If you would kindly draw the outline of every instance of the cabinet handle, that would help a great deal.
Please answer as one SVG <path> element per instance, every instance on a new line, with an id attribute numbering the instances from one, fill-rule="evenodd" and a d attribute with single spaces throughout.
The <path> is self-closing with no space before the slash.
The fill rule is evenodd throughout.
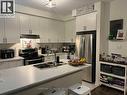
<path id="1" fill-rule="evenodd" d="M 83 30 L 87 30 L 87 26 L 83 26 Z"/>
<path id="2" fill-rule="evenodd" d="M 32 30 L 29 30 L 29 34 L 32 34 Z"/>
<path id="3" fill-rule="evenodd" d="M 3 39 L 3 43 L 7 43 L 7 38 L 5 36 Z"/>
<path id="4" fill-rule="evenodd" d="M 48 42 L 51 42 L 51 39 L 48 39 Z"/>
<path id="5" fill-rule="evenodd" d="M 73 42 L 73 38 L 72 37 L 71 42 Z"/>

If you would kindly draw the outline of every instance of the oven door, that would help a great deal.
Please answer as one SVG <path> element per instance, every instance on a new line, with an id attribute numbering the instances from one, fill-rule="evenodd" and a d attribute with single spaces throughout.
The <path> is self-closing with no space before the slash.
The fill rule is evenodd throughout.
<path id="1" fill-rule="evenodd" d="M 44 62 L 44 59 L 42 58 L 37 58 L 37 59 L 25 60 L 25 65 L 37 64 L 38 63 Z"/>

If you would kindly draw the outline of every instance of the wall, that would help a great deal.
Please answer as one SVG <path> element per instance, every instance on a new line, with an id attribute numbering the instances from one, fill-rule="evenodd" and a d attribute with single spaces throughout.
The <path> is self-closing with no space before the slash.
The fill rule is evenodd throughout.
<path id="1" fill-rule="evenodd" d="M 42 17 L 50 19 L 53 19 L 63 21 L 63 18 L 65 18 L 61 15 L 54 14 L 47 11 L 40 10 L 33 8 L 28 7 L 17 4 L 16 5 L 16 12 L 28 14 Z"/>
<path id="2" fill-rule="evenodd" d="M 108 25 L 109 27 L 109 10 L 110 12 L 109 7 L 110 3 L 108 2 L 98 2 L 96 3 L 95 4 L 95 9 L 97 12 L 97 26 L 96 24 L 97 31 L 96 36 L 97 34 L 96 43 L 96 85 L 99 85 L 100 83 L 100 67 L 99 58 L 99 54 L 103 52 L 108 52 L 108 42 L 107 38 L 108 36 L 108 32 L 107 32 L 109 28 Z"/>
<path id="3" fill-rule="evenodd" d="M 124 27 L 125 33 L 127 30 L 127 11 L 126 13 L 127 9 L 126 11 L 127 7 L 126 8 L 127 4 L 127 0 L 116 0 L 112 2 L 111 1 L 110 15 L 110 20 L 123 19 L 124 19 Z M 109 41 L 109 53 L 118 53 L 124 55 L 122 56 L 127 56 L 127 40 L 123 40 L 125 41 Z"/>

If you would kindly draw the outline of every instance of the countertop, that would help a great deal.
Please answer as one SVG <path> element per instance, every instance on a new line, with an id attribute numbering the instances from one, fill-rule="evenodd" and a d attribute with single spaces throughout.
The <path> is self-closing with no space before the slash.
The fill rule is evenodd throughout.
<path id="1" fill-rule="evenodd" d="M 42 55 L 46 57 L 47 56 L 54 56 L 54 54 L 52 53 L 50 54 L 40 54 L 38 55 Z M 58 55 L 66 54 L 68 53 L 55 53 Z"/>
<path id="2" fill-rule="evenodd" d="M 18 56 L 17 56 L 13 58 L 4 59 L 0 59 L 0 62 L 12 61 L 19 60 L 23 60 L 25 58 Z"/>
<path id="3" fill-rule="evenodd" d="M 2 70 L 0 72 L 0 95 L 11 93 L 16 91 L 19 90 L 23 89 L 28 88 L 31 86 L 33 86 L 39 83 L 44 83 L 49 81 L 50 80 L 54 80 L 52 79 L 58 78 L 62 76 L 76 72 L 86 68 L 87 67 L 91 66 L 88 64 L 81 66 L 75 67 L 68 65 L 70 64 L 66 64 L 64 65 L 63 65 L 56 67 L 40 69 L 37 68 L 32 65 L 27 66 L 23 66 L 10 69 Z"/>

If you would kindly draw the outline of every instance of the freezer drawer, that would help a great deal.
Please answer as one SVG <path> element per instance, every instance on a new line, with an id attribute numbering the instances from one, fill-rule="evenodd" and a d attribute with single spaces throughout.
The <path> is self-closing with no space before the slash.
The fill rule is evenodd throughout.
<path id="1" fill-rule="evenodd" d="M 92 82 L 92 66 L 85 68 L 83 77 L 83 81 L 90 82 Z"/>

